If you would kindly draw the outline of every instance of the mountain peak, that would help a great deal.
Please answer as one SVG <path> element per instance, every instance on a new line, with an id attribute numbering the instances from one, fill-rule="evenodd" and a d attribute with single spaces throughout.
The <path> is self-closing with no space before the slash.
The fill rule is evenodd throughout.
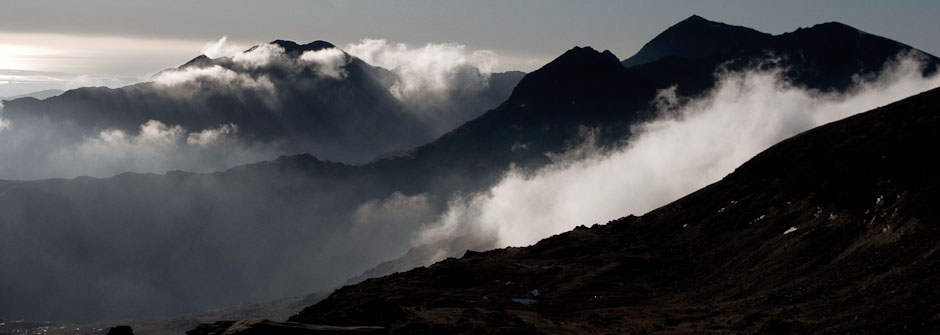
<path id="1" fill-rule="evenodd" d="M 597 62 L 603 63 L 606 62 L 619 62 L 618 58 L 608 50 L 601 52 L 589 46 L 581 47 L 575 46 L 544 66 L 543 68 L 551 68 L 577 64 L 585 64 Z"/>
<path id="2" fill-rule="evenodd" d="M 541 116 L 532 119 L 570 118 L 574 115 L 587 124 L 615 118 L 633 118 L 637 113 L 622 113 L 633 110 L 637 101 L 647 102 L 653 96 L 653 90 L 644 77 L 634 75 L 621 65 L 618 58 L 609 51 L 598 51 L 590 47 L 576 47 L 567 51 L 541 68 L 525 76 L 514 89 L 512 95 L 504 104 L 517 115 L 548 114 L 553 116 Z"/>
<path id="3" fill-rule="evenodd" d="M 326 41 L 318 40 L 305 44 L 301 45 L 295 42 L 287 40 L 276 40 L 269 43 L 277 45 L 285 49 L 285 53 L 302 53 L 308 51 L 318 51 L 324 49 L 335 48 L 335 45 Z"/>
<path id="4" fill-rule="evenodd" d="M 719 22 L 714 22 L 706 19 L 696 14 L 694 14 L 682 21 L 679 22 L 682 23 L 717 23 Z"/>
<path id="5" fill-rule="evenodd" d="M 708 20 L 698 15 L 693 15 L 688 18 L 677 23 L 658 35 L 652 40 L 642 47 L 637 54 L 623 61 L 623 65 L 627 67 L 649 63 L 670 56 L 675 56 L 692 59 L 698 59 L 724 52 L 744 44 L 748 44 L 772 36 L 753 29 Z"/>
<path id="6" fill-rule="evenodd" d="M 325 49 L 335 48 L 335 45 L 329 42 L 318 40 L 302 45 L 290 40 L 282 40 L 278 39 L 267 44 L 269 44 L 278 46 L 284 49 L 284 53 L 288 55 L 297 56 L 308 51 L 317 51 Z M 256 49 L 259 46 L 253 46 L 244 52 L 249 52 Z"/>
<path id="7" fill-rule="evenodd" d="M 510 100 L 516 103 L 526 103 L 530 101 L 550 101 L 555 99 L 569 96 L 574 92 L 580 92 L 587 86 L 595 85 L 599 82 L 606 82 L 611 76 L 615 77 L 623 68 L 619 63 L 619 59 L 609 51 L 600 52 L 588 46 L 584 47 L 575 46 L 541 68 L 525 76 L 515 88 Z"/>
<path id="8" fill-rule="evenodd" d="M 204 54 L 202 54 L 184 64 L 178 67 L 182 69 L 195 66 L 196 67 L 202 67 L 207 65 L 211 63 L 213 60 Z"/>

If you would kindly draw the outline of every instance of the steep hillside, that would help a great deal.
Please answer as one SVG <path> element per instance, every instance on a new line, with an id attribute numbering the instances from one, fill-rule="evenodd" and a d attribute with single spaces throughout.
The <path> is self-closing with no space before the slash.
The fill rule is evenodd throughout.
<path id="1" fill-rule="evenodd" d="M 940 198 L 940 155 L 933 148 L 940 144 L 940 88 L 908 99 L 800 134 L 763 152 L 720 181 L 641 217 L 630 217 L 554 236 L 529 247 L 473 252 L 431 266 L 347 286 L 291 318 L 293 322 L 330 325 L 370 325 L 387 327 L 393 333 L 475 333 L 498 331 L 508 333 L 622 333 L 626 332 L 767 333 L 932 333 L 940 331 L 940 295 L 935 287 L 940 271 L 938 211 L 935 205 Z"/>

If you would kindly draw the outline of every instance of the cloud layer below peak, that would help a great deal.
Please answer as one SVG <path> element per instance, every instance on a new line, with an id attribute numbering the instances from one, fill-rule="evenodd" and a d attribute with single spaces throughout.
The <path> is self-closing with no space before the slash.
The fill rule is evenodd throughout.
<path id="1" fill-rule="evenodd" d="M 474 236 L 501 246 L 524 246 L 582 224 L 601 223 L 630 214 L 642 214 L 716 181 L 761 151 L 782 140 L 803 131 L 893 102 L 940 85 L 940 76 L 921 77 L 922 64 L 914 57 L 901 57 L 878 77 L 859 81 L 857 85 L 846 94 L 827 94 L 794 87 L 783 80 L 779 69 L 719 73 L 717 87 L 701 97 L 683 100 L 675 98 L 675 88 L 663 90 L 658 100 L 659 118 L 635 127 L 634 136 L 622 147 L 607 151 L 594 147 L 589 140 L 573 150 L 578 153 L 557 155 L 554 163 L 533 172 L 514 169 L 507 173 L 498 184 L 484 192 L 452 199 L 448 208 L 434 223 L 427 225 L 417 238 L 415 244 L 429 243 L 459 236 Z"/>

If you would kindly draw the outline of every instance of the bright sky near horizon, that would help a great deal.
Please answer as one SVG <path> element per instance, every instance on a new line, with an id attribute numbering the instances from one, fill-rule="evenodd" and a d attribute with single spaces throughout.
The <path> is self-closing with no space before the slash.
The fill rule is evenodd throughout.
<path id="1" fill-rule="evenodd" d="M 145 80 L 155 72 L 181 64 L 198 55 L 206 43 L 227 35 L 230 41 L 245 45 L 277 39 L 288 39 L 303 43 L 319 39 L 330 41 L 341 47 L 364 38 L 379 38 L 416 47 L 429 43 L 456 43 L 466 45 L 467 50 L 493 50 L 499 57 L 498 70 L 533 70 L 575 45 L 609 49 L 621 58 L 628 57 L 661 31 L 695 13 L 711 20 L 750 27 L 765 32 L 777 34 L 828 21 L 839 21 L 863 30 L 900 41 L 934 54 L 940 54 L 940 21 L 934 18 L 940 10 L 940 1 L 736 1 L 629 1 L 601 0 L 585 2 L 555 0 L 479 1 L 340 1 L 276 1 L 214 0 L 193 2 L 179 0 L 153 1 L 96 0 L 66 2 L 47 0 L 20 1 L 0 0 L 0 97 L 53 88 L 71 88 L 81 86 L 118 86 Z"/>

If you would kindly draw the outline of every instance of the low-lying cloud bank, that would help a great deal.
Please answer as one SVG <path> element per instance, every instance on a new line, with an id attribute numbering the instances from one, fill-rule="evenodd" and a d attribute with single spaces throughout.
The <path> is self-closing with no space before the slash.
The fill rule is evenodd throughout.
<path id="1" fill-rule="evenodd" d="M 135 134 L 116 129 L 107 129 L 90 136 L 72 139 L 67 135 L 63 135 L 57 126 L 45 123 L 11 124 L 0 117 L 0 140 L 4 143 L 0 148 L 0 176 L 32 179 L 52 176 L 69 177 L 88 175 L 95 177 L 106 177 L 125 172 L 158 173 L 184 168 L 193 172 L 209 172 L 223 170 L 233 166 L 275 158 L 282 153 L 275 143 L 255 143 L 239 137 L 237 125 L 225 124 L 196 131 L 190 131 L 178 125 L 167 125 L 159 121 L 151 120 L 141 125 Z"/>
<path id="2" fill-rule="evenodd" d="M 877 78 L 857 79 L 857 86 L 843 94 L 827 94 L 794 87 L 782 79 L 780 70 L 719 73 L 717 87 L 702 96 L 689 99 L 676 98 L 674 88 L 662 91 L 655 103 L 661 117 L 636 127 L 634 137 L 619 149 L 603 151 L 592 145 L 590 141 L 566 154 L 555 156 L 553 164 L 533 172 L 512 170 L 496 185 L 486 192 L 455 198 L 436 222 L 428 225 L 418 234 L 415 244 L 424 244 L 458 236 L 477 236 L 501 246 L 524 246 L 582 224 L 602 223 L 629 214 L 642 214 L 716 181 L 753 156 L 777 142 L 806 130 L 890 103 L 940 85 L 939 76 L 921 77 L 922 65 L 914 55 L 900 58 Z"/>

